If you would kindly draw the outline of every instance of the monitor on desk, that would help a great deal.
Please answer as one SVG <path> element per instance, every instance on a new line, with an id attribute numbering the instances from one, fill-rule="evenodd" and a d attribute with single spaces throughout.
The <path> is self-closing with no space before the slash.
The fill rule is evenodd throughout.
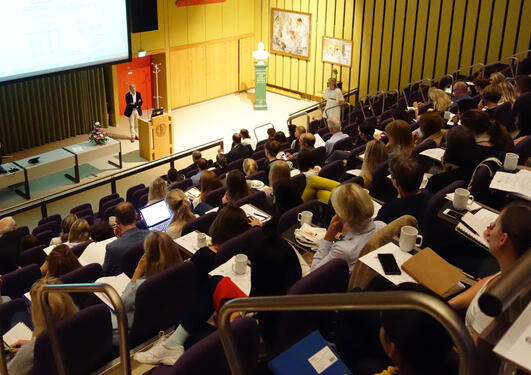
<path id="1" fill-rule="evenodd" d="M 158 108 L 153 109 L 151 116 L 151 118 L 162 115 L 164 112 L 164 108 L 162 107 Z"/>

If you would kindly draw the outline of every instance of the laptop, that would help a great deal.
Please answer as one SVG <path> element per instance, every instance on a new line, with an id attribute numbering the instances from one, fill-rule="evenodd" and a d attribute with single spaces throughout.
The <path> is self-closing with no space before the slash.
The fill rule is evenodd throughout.
<path id="1" fill-rule="evenodd" d="M 161 200 L 146 206 L 140 209 L 141 215 L 147 226 L 149 230 L 156 231 L 164 231 L 169 224 L 171 218 L 171 214 L 164 200 Z"/>

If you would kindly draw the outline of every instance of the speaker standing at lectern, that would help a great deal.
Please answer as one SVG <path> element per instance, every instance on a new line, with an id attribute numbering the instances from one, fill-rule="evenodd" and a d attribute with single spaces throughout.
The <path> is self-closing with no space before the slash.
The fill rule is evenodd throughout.
<path id="1" fill-rule="evenodd" d="M 131 135 L 131 142 L 134 142 L 136 138 L 138 141 L 138 117 L 142 115 L 142 111 L 141 107 L 142 103 L 141 93 L 136 91 L 136 87 L 134 84 L 130 84 L 129 87 L 130 91 L 126 95 L 126 103 L 127 105 L 124 114 L 126 116 L 129 118 L 130 131 Z"/>

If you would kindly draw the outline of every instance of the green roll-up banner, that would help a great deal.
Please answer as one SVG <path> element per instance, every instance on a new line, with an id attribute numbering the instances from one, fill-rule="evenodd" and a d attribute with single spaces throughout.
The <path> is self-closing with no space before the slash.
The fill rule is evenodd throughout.
<path id="1" fill-rule="evenodd" d="M 267 110 L 266 94 L 267 76 L 266 70 L 267 68 L 267 63 L 260 62 L 254 64 L 255 68 L 255 97 L 254 110 Z"/>

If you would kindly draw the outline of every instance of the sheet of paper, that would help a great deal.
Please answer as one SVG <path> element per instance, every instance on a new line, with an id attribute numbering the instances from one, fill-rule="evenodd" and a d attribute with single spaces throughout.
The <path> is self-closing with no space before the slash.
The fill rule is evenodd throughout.
<path id="1" fill-rule="evenodd" d="M 358 158 L 362 160 L 364 159 L 364 153 L 360 153 L 362 154 L 357 155 Z"/>
<path id="2" fill-rule="evenodd" d="M 90 243 L 80 256 L 78 260 L 82 266 L 93 263 L 97 263 L 103 266 L 106 250 L 106 245 L 113 241 L 117 239 L 114 237 L 109 239 L 102 241 Z"/>
<path id="3" fill-rule="evenodd" d="M 83 147 L 79 146 L 72 146 L 71 148 L 73 152 L 78 154 L 83 152 Z"/>
<path id="4" fill-rule="evenodd" d="M 247 215 L 255 218 L 262 223 L 264 223 L 270 220 L 271 216 L 263 211 L 249 204 L 246 204 L 240 207 Z"/>
<path id="5" fill-rule="evenodd" d="M 397 285 L 404 282 L 409 282 L 418 283 L 408 274 L 402 270 L 401 275 L 386 275 L 384 272 L 380 262 L 378 258 L 378 254 L 383 253 L 389 253 L 393 254 L 397 263 L 399 267 L 412 256 L 408 253 L 401 251 L 399 247 L 391 242 L 375 250 L 370 253 L 363 256 L 359 260 L 383 276 L 394 284 Z"/>
<path id="6" fill-rule="evenodd" d="M 430 177 L 434 176 L 433 175 L 429 173 L 424 173 L 422 182 L 420 186 L 420 189 L 424 189 L 426 187 Z"/>
<path id="7" fill-rule="evenodd" d="M 11 347 L 15 343 L 20 340 L 31 340 L 33 334 L 32 330 L 23 323 L 19 322 L 3 335 L 3 339 L 7 346 Z"/>
<path id="8" fill-rule="evenodd" d="M 315 142 L 314 147 L 316 148 L 320 147 L 324 147 L 325 145 L 325 143 L 321 136 L 317 133 L 314 134 L 315 138 Z"/>
<path id="9" fill-rule="evenodd" d="M 347 170 L 346 173 L 354 176 L 360 176 L 361 172 L 361 170 L 359 169 L 350 169 L 352 170 Z"/>
<path id="10" fill-rule="evenodd" d="M 474 201 L 473 203 L 467 206 L 467 210 L 470 211 L 474 212 L 481 209 L 483 207 Z M 446 194 L 445 198 L 453 202 L 454 197 L 454 193 L 448 193 L 450 194 Z"/>
<path id="11" fill-rule="evenodd" d="M 103 277 L 96 280 L 96 283 L 103 283 L 108 284 L 115 289 L 117 293 L 121 296 L 131 279 L 124 273 L 119 274 L 121 275 L 113 276 Z M 104 293 L 95 293 L 100 299 L 112 309 L 114 309 L 111 302 Z"/>
<path id="12" fill-rule="evenodd" d="M 491 188 L 514 193 L 528 200 L 531 200 L 531 171 L 522 169 L 515 173 L 510 173 L 501 171 L 497 171 L 491 182 L 490 187 Z"/>
<path id="13" fill-rule="evenodd" d="M 431 148 L 421 152 L 420 155 L 428 156 L 429 157 L 435 160 L 440 162 L 441 161 L 445 151 L 445 149 L 441 148 Z"/>
<path id="14" fill-rule="evenodd" d="M 200 196 L 201 192 L 200 191 L 197 187 L 192 187 L 192 188 L 186 191 L 185 194 L 190 197 L 196 198 Z"/>
<path id="15" fill-rule="evenodd" d="M 337 357 L 328 346 L 325 346 L 316 353 L 309 358 L 308 360 L 316 372 L 320 374 L 323 372 L 336 362 L 339 361 Z"/>
<path id="16" fill-rule="evenodd" d="M 236 274 L 233 269 L 235 255 L 231 259 L 226 262 L 210 272 L 209 275 L 214 276 L 219 275 L 225 277 L 229 277 L 233 283 L 237 285 L 245 294 L 249 295 L 251 287 L 251 270 L 248 264 L 245 274 Z"/>
<path id="17" fill-rule="evenodd" d="M 301 173 L 300 170 L 296 169 L 292 169 L 290 172 L 290 177 L 293 177 L 299 175 Z"/>
<path id="18" fill-rule="evenodd" d="M 377 129 L 374 130 L 374 135 L 376 136 L 380 136 L 383 134 L 381 133 L 385 133 L 381 130 Z"/>
<path id="19" fill-rule="evenodd" d="M 525 369 L 531 372 L 531 302 L 527 306 L 517 319 L 507 331 L 498 343 L 493 349 L 495 353 Z"/>
<path id="20" fill-rule="evenodd" d="M 382 205 L 377 202 L 373 200 L 374 211 L 373 218 L 372 216 L 373 220 L 377 215 L 382 206 Z"/>
<path id="21" fill-rule="evenodd" d="M 198 233 L 201 233 L 198 231 L 194 231 L 189 233 L 174 240 L 176 243 L 185 249 L 192 254 L 193 254 L 199 249 L 197 246 L 197 237 Z M 207 235 L 206 236 L 206 241 L 207 245 L 212 243 L 211 242 L 211 237 Z"/>

